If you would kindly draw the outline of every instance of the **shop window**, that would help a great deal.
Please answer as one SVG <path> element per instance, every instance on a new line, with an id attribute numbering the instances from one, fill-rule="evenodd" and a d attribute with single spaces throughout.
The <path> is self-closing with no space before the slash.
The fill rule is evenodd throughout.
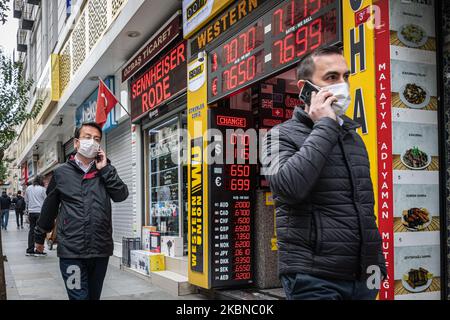
<path id="1" fill-rule="evenodd" d="M 179 149 L 179 118 L 177 117 L 162 125 L 148 131 L 149 150 L 148 154 L 149 168 L 149 225 L 157 227 L 158 232 L 163 236 L 180 236 L 183 230 L 181 217 L 185 216 L 184 208 L 183 193 L 185 187 L 183 183 L 182 164 Z"/>

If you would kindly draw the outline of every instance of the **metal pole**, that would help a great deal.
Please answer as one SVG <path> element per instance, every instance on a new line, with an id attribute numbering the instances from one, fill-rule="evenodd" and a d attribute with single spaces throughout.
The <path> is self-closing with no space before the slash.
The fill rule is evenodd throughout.
<path id="1" fill-rule="evenodd" d="M 1 229 L 0 227 L 0 301 L 2 301 L 7 300 L 6 285 L 5 277 L 5 273 L 4 262 L 6 261 L 6 257 L 3 256 L 2 240 Z"/>

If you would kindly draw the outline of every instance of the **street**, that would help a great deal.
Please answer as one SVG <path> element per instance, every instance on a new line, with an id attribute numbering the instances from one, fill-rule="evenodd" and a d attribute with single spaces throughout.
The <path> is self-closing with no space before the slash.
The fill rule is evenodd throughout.
<path id="1" fill-rule="evenodd" d="M 56 250 L 50 251 L 46 251 L 49 255 L 43 258 L 31 257 L 26 257 L 25 255 L 29 226 L 24 222 L 24 230 L 17 230 L 15 213 L 11 210 L 9 222 L 8 231 L 2 231 L 3 252 L 7 257 L 8 261 L 5 265 L 7 293 L 8 300 L 68 300 L 66 292 L 59 268 L 59 261 L 56 255 Z M 115 259 L 111 259 L 105 281 L 102 294 L 102 300 L 171 300 L 175 299 L 182 300 L 195 300 L 206 299 L 202 296 L 197 294 L 180 297 L 175 296 L 157 287 L 152 285 L 150 281 L 144 280 L 128 272 L 120 270 L 119 268 L 111 263 Z"/>

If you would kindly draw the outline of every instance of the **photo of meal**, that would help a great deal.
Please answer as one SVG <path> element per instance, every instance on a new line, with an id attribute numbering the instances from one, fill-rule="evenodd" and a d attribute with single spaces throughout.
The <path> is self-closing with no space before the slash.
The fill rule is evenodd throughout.
<path id="1" fill-rule="evenodd" d="M 427 270 L 423 268 L 418 269 L 410 269 L 409 274 L 405 274 L 402 280 L 402 283 L 405 289 L 411 292 L 415 293 L 422 292 L 429 288 L 432 282 L 433 275 Z"/>
<path id="2" fill-rule="evenodd" d="M 413 148 L 408 150 L 401 156 L 401 160 L 404 165 L 410 169 L 415 170 L 422 170 L 427 168 L 431 163 L 431 157 L 426 154 L 426 153 L 422 151 L 417 147 L 413 147 Z"/>
<path id="3" fill-rule="evenodd" d="M 403 211 L 402 220 L 402 224 L 407 228 L 412 231 L 418 231 L 423 230 L 429 226 L 431 222 L 431 216 L 427 209 L 423 208 L 411 208 L 411 209 Z"/>
<path id="4" fill-rule="evenodd" d="M 400 99 L 407 107 L 415 109 L 421 109 L 425 107 L 429 104 L 431 98 L 426 89 L 416 84 L 412 83 L 409 83 L 400 89 Z"/>
<path id="5" fill-rule="evenodd" d="M 398 37 L 401 42 L 407 46 L 415 48 L 423 46 L 427 42 L 428 38 L 424 29 L 421 27 L 417 25 L 413 24 L 407 24 L 403 26 L 402 26 L 398 32 Z"/>

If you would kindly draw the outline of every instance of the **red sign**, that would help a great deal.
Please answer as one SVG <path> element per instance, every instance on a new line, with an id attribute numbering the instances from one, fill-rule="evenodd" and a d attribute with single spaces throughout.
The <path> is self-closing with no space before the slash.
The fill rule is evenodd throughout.
<path id="1" fill-rule="evenodd" d="M 355 26 L 357 27 L 362 24 L 363 24 L 368 21 L 371 16 L 371 7 L 369 6 L 355 13 Z"/>
<path id="2" fill-rule="evenodd" d="M 180 34 L 181 16 L 178 12 L 167 25 L 162 28 L 162 30 L 149 40 L 145 46 L 141 50 L 127 65 L 122 71 L 122 83 L 128 79 L 149 61 L 155 57 L 158 54 L 171 42 Z"/>
<path id="3" fill-rule="evenodd" d="M 390 47 L 389 16 L 389 4 L 388 0 L 381 0 L 377 2 L 380 10 L 382 23 L 379 28 L 375 30 L 376 83 L 377 119 L 378 153 L 378 179 L 379 183 L 378 194 L 378 212 L 379 230 L 382 236 L 383 248 L 383 252 L 386 262 L 388 277 L 381 285 L 380 296 L 380 300 L 394 300 L 394 228 L 393 195 L 392 130 L 391 94 L 390 59 L 390 51 L 385 49 Z"/>
<path id="4" fill-rule="evenodd" d="M 234 127 L 245 128 L 247 125 L 246 119 L 244 118 L 235 117 L 223 116 L 219 115 L 218 117 L 217 115 L 217 125 L 220 126 L 225 126 Z"/>
<path id="5" fill-rule="evenodd" d="M 26 185 L 28 184 L 28 170 L 27 163 L 25 163 L 22 165 L 21 172 L 21 177 L 23 181 L 23 184 Z"/>
<path id="6" fill-rule="evenodd" d="M 158 61 L 150 65 L 144 70 L 138 74 L 131 80 L 131 115 L 134 122 L 150 111 L 152 111 L 172 97 L 186 89 L 187 83 L 186 40 L 173 47 L 170 51 L 169 51 Z"/>

